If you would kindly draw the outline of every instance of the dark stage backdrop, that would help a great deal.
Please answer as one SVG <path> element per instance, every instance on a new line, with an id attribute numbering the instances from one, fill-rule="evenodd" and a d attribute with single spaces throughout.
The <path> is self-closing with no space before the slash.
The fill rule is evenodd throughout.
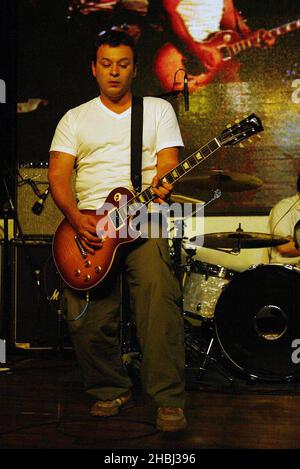
<path id="1" fill-rule="evenodd" d="M 19 0 L 18 8 L 18 102 L 26 104 L 19 106 L 18 121 L 18 161 L 47 161 L 49 147 L 57 122 L 68 109 L 94 97 L 98 92 L 90 72 L 91 46 L 96 33 L 113 25 L 125 27 L 136 37 L 140 61 L 134 91 L 139 94 L 156 96 L 172 91 L 172 86 L 161 78 L 158 68 L 159 61 L 168 43 L 170 54 L 165 65 L 174 77 L 181 60 L 190 78 L 205 72 L 201 63 L 185 53 L 175 32 L 171 30 L 169 18 L 160 1 L 101 1 Z M 265 128 L 262 140 L 244 146 L 221 150 L 193 174 L 211 168 L 246 173 L 256 176 L 264 182 L 259 189 L 252 191 L 225 193 L 218 201 L 210 205 L 207 212 L 224 214 L 235 213 L 242 214 L 265 213 L 280 199 L 296 192 L 295 183 L 300 164 L 300 28 L 278 37 L 274 46 L 263 49 L 255 47 L 243 51 L 235 57 L 235 72 L 225 70 L 221 73 L 216 73 L 206 85 L 194 86 L 190 83 L 190 107 L 186 112 L 182 93 L 169 99 L 176 110 L 186 147 L 182 157 L 187 156 L 222 131 L 229 124 L 254 111 L 262 120 Z M 262 28 L 271 29 L 300 19 L 300 6 L 298 1 L 275 1 L 238 0 L 234 3 L 253 31 Z M 207 200 L 209 193 L 199 191 L 196 187 L 193 193 L 188 195 Z M 175 89 L 182 89 L 182 72 L 177 72 Z M 27 106 L 29 98 L 39 98 L 32 110 Z M 202 1 L 190 1 L 190 8 L 200 8 Z M 173 59 L 175 63 L 172 71 L 169 66 Z"/>
<path id="2" fill-rule="evenodd" d="M 16 89 L 16 82 L 15 78 L 16 74 L 16 10 L 14 1 L 2 0 L 0 3 L 0 102 L 0 213 L 2 218 L 4 209 L 6 212 L 10 206 L 8 202 L 9 196 L 13 201 L 14 197 L 15 178 L 14 171 L 15 147 L 16 139 L 16 115 L 15 111 Z M 0 238 L 4 234 L 0 230 Z"/>

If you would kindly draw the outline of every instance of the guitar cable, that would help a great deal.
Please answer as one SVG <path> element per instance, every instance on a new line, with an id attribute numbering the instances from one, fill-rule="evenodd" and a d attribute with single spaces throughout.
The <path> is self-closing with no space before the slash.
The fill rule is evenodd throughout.
<path id="1" fill-rule="evenodd" d="M 90 302 L 89 290 L 88 292 L 87 290 L 86 295 L 86 303 L 84 307 L 80 313 L 75 318 L 71 319 L 66 319 L 68 323 L 69 322 L 73 322 L 83 318 L 86 314 L 87 314 Z"/>

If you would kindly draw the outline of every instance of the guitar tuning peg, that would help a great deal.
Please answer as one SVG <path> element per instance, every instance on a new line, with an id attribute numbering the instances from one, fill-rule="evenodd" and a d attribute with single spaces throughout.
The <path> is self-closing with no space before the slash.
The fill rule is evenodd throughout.
<path id="1" fill-rule="evenodd" d="M 239 143 L 239 147 L 242 148 L 244 148 L 244 145 L 241 143 Z"/>
<path id="2" fill-rule="evenodd" d="M 227 124 L 226 128 L 228 128 L 232 127 L 232 124 Z"/>
<path id="3" fill-rule="evenodd" d="M 253 139 L 252 138 L 248 138 L 248 142 L 253 143 Z"/>
<path id="4" fill-rule="evenodd" d="M 241 120 L 237 119 L 235 121 L 236 124 L 240 123 L 240 121 Z"/>
<path id="5" fill-rule="evenodd" d="M 257 134 L 257 138 L 260 139 L 262 139 L 262 136 L 259 134 Z"/>

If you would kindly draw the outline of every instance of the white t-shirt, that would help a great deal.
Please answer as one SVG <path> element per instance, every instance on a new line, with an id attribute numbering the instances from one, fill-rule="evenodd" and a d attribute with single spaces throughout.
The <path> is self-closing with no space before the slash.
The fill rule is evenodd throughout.
<path id="1" fill-rule="evenodd" d="M 194 40 L 198 42 L 202 42 L 212 33 L 219 31 L 223 13 L 223 6 L 224 0 L 181 0 L 176 8 L 177 11 L 181 16 L 189 33 Z"/>
<path id="2" fill-rule="evenodd" d="M 271 211 L 269 217 L 269 223 L 270 233 L 273 234 L 284 237 L 293 237 L 294 233 L 294 228 L 296 224 L 300 219 L 300 198 L 298 194 L 294 195 L 294 196 L 283 199 L 276 204 Z M 296 264 L 300 264 L 300 257 L 282 257 L 276 248 L 270 249 L 271 255 L 271 263 Z"/>
<path id="3" fill-rule="evenodd" d="M 91 209 L 95 210 L 101 207 L 110 192 L 117 187 L 124 187 L 133 190 L 130 175 L 130 148 L 131 108 L 120 114 L 113 112 L 102 103 L 99 96 L 79 106 L 68 111 L 59 122 L 49 151 L 60 151 L 73 155 L 76 159 L 75 168 L 76 172 L 75 191 L 79 209 Z M 181 135 L 175 112 L 170 103 L 160 98 L 144 97 L 142 173 L 143 190 L 149 186 L 156 172 L 157 152 L 165 148 L 183 146 Z"/>

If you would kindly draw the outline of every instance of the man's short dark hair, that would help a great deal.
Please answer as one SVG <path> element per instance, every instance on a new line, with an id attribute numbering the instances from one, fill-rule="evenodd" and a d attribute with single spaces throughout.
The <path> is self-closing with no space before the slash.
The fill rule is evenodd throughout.
<path id="1" fill-rule="evenodd" d="M 111 29 L 109 30 L 104 30 L 99 33 L 94 43 L 93 60 L 95 64 L 97 60 L 97 52 L 100 46 L 104 45 L 108 45 L 112 47 L 116 47 L 122 45 L 128 46 L 132 49 L 134 61 L 135 65 L 137 61 L 137 53 L 134 39 L 128 34 L 123 31 Z"/>
<path id="2" fill-rule="evenodd" d="M 297 190 L 300 194 L 300 173 L 298 174 L 297 183 Z"/>

